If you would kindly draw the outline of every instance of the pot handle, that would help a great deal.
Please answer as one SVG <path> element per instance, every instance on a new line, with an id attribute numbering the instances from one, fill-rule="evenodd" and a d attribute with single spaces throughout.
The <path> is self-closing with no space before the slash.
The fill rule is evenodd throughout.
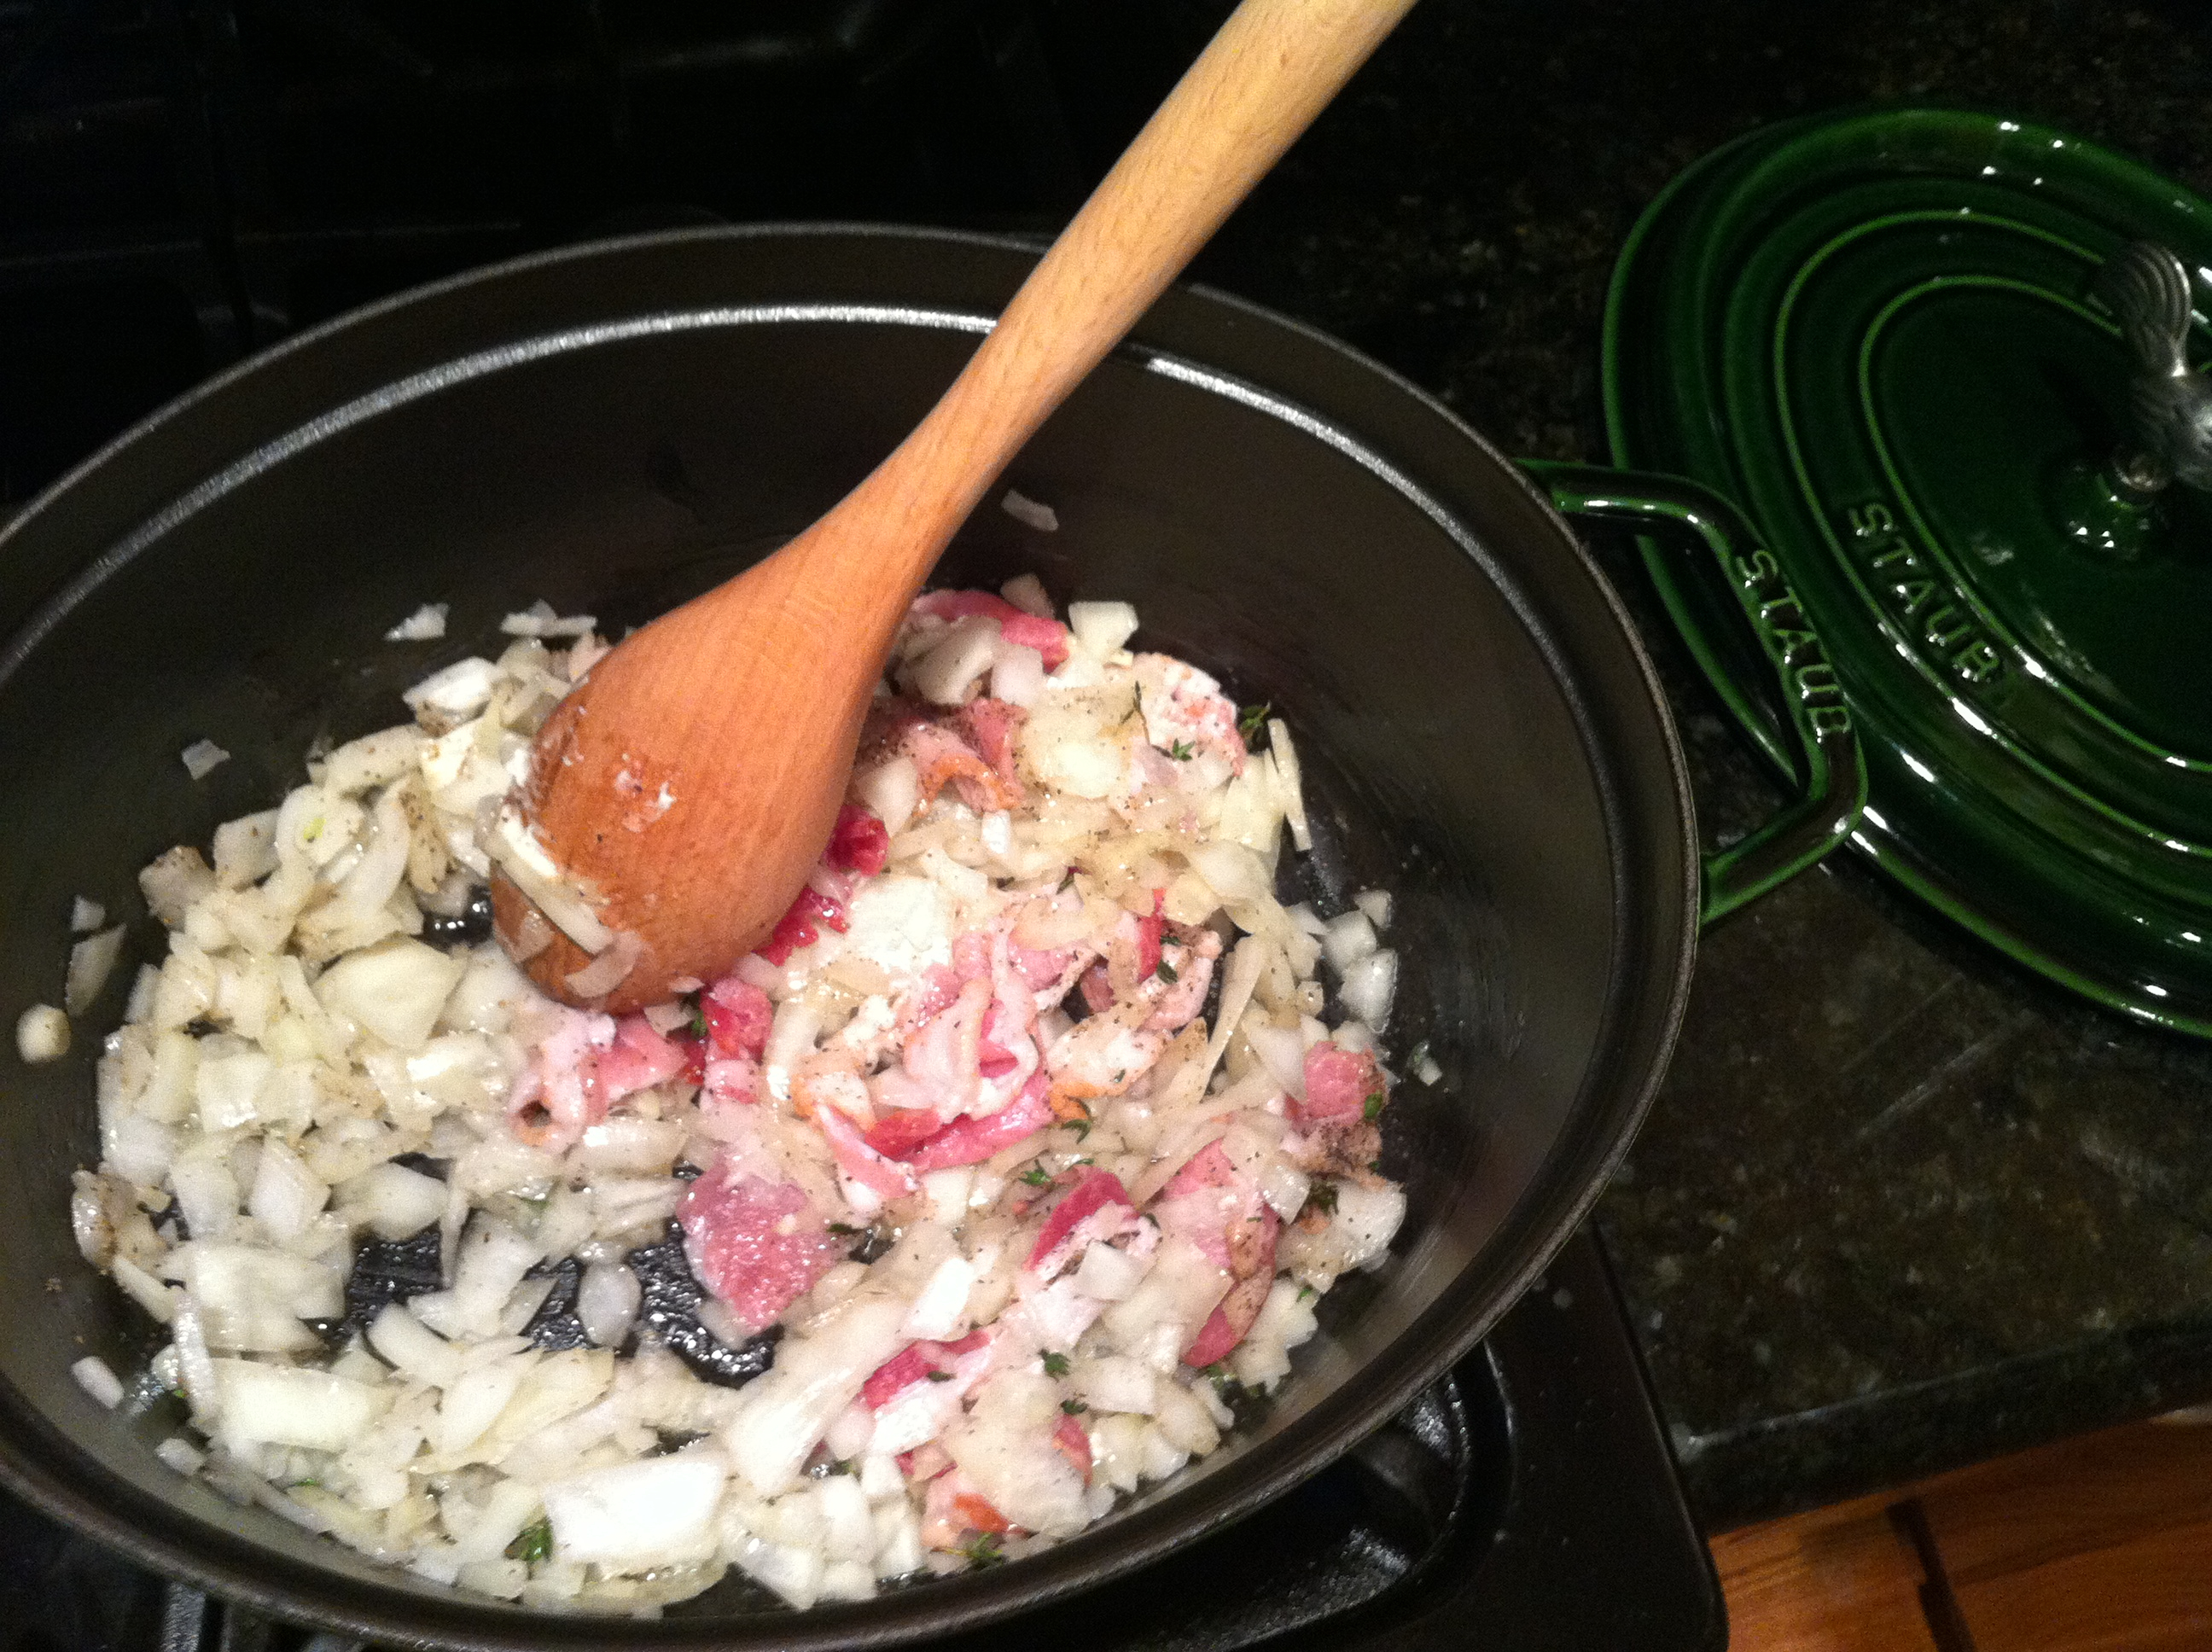
<path id="1" fill-rule="evenodd" d="M 1718 562 L 1779 683 L 1781 704 L 1796 743 L 1799 801 L 1735 843 L 1704 857 L 1700 919 L 1708 925 L 1804 871 L 1843 842 L 1855 829 L 1867 799 L 1867 774 L 1850 708 L 1820 639 L 1776 559 L 1735 506 L 1698 483 L 1674 476 L 1550 461 L 1523 461 L 1523 466 L 1565 515 L 1650 528 L 1670 525 L 1694 532 Z"/>

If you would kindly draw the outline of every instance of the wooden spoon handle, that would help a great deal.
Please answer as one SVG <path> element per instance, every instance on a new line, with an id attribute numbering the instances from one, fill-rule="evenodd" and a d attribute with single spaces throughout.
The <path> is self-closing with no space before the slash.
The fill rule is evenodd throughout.
<path id="1" fill-rule="evenodd" d="M 1243 0 L 1052 246 L 940 403 L 849 501 L 876 520 L 896 519 L 905 531 L 872 542 L 874 550 L 904 553 L 910 588 L 918 588 L 945 543 L 1037 428 L 1121 339 L 1413 4 L 1415 0 Z M 844 543 L 864 554 L 870 546 L 855 537 Z"/>

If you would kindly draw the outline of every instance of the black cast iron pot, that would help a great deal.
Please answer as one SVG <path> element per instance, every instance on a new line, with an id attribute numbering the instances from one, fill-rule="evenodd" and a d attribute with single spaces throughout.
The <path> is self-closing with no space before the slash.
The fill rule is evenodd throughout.
<path id="1" fill-rule="evenodd" d="M 68 1375 L 88 1351 L 127 1373 L 155 1345 L 149 1327 L 75 1253 L 66 1216 L 70 1171 L 99 1159 L 90 1066 L 131 973 L 121 969 L 61 1064 L 2 1072 L 0 1481 L 152 1565 L 263 1609 L 395 1643 L 514 1649 L 594 1645 L 851 1647 L 948 1632 L 1122 1572 L 1276 1496 L 1388 1418 L 1486 1330 L 1586 1212 L 1652 1096 L 1681 1011 L 1698 921 L 1808 863 L 1846 831 L 1861 789 L 1848 724 L 1782 591 L 1724 507 L 1658 479 L 1560 470 L 1545 478 L 1564 502 L 1599 513 L 1684 520 L 1728 562 L 1785 676 L 1806 754 L 1807 803 L 1701 874 L 1682 760 L 1650 666 L 1615 599 L 1538 486 L 1421 393 L 1323 337 L 1216 295 L 1176 290 L 1030 443 L 1007 480 L 1059 512 L 1049 535 L 987 507 L 951 555 L 939 582 L 991 584 L 1033 568 L 1056 596 L 1133 599 L 1150 644 L 1202 662 L 1243 701 L 1269 701 L 1299 734 L 1317 843 L 1310 874 L 1332 900 L 1370 884 L 1397 891 L 1391 938 L 1405 962 L 1391 1047 L 1427 1040 L 1446 1077 L 1399 1089 L 1384 1166 L 1408 1185 L 1412 1213 L 1386 1271 L 1345 1281 L 1265 1424 L 1075 1540 L 1023 1563 L 795 1616 L 735 1581 L 653 1623 L 542 1618 L 417 1582 L 174 1476 L 149 1450 L 179 1417 L 102 1411 Z M 438 663 L 495 647 L 499 616 L 541 596 L 619 631 L 726 576 L 825 510 L 920 418 L 1033 261 L 1012 245 L 902 231 L 788 228 L 696 233 L 579 248 L 447 283 L 313 332 L 197 392 L 88 462 L 0 537 L 0 1008 L 58 998 L 73 896 L 131 914 L 140 958 L 158 955 L 132 875 L 154 853 L 280 798 L 318 733 L 343 738 L 400 720 L 397 690 Z M 453 604 L 444 643 L 385 645 L 383 630 L 428 600 Z M 177 754 L 204 737 L 234 755 L 195 784 Z"/>

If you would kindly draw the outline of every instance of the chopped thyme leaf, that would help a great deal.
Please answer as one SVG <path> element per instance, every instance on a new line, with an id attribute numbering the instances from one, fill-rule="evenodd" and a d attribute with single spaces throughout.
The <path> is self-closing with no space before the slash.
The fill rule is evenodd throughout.
<path id="1" fill-rule="evenodd" d="M 927 1380 L 934 1382 L 945 1382 L 952 1380 L 953 1374 L 948 1371 L 933 1369 L 927 1373 Z"/>
<path id="2" fill-rule="evenodd" d="M 1335 1183 L 1327 1181 L 1316 1181 L 1310 1185 L 1308 1202 L 1326 1213 L 1334 1213 L 1337 1207 L 1338 1192 Z"/>
<path id="3" fill-rule="evenodd" d="M 1054 1351 L 1046 1353 L 1042 1358 L 1042 1367 L 1047 1375 L 1056 1378 L 1066 1376 L 1070 1369 L 1070 1361 L 1065 1353 Z"/>
<path id="4" fill-rule="evenodd" d="M 1094 1121 L 1087 1115 L 1078 1119 L 1066 1121 L 1066 1127 L 1073 1132 L 1079 1143 L 1084 1142 L 1094 1126 Z"/>
<path id="5" fill-rule="evenodd" d="M 1033 1164 L 1024 1171 L 1018 1179 L 1026 1185 L 1039 1188 L 1050 1186 L 1053 1177 L 1040 1166 Z"/>
<path id="6" fill-rule="evenodd" d="M 1364 1102 L 1364 1115 L 1367 1121 L 1373 1121 L 1378 1119 L 1383 1108 L 1386 1098 L 1383 1090 L 1378 1090 L 1368 1094 Z"/>
<path id="7" fill-rule="evenodd" d="M 1071 1399 L 1060 1401 L 1060 1407 L 1064 1413 L 1073 1416 L 1080 1415 L 1087 1412 L 1087 1406 L 1082 1400 Z"/>
<path id="8" fill-rule="evenodd" d="M 1272 708 L 1270 702 L 1245 708 L 1241 714 L 1238 726 L 1240 734 L 1249 749 L 1264 730 L 1271 714 Z"/>
<path id="9" fill-rule="evenodd" d="M 1170 985 L 1177 984 L 1179 974 L 1163 955 L 1156 968 L 1155 973 L 1158 978 Z"/>
<path id="10" fill-rule="evenodd" d="M 831 1222 L 826 1224 L 828 1232 L 839 1236 L 857 1236 L 861 1230 L 854 1225 L 840 1222 Z"/>
<path id="11" fill-rule="evenodd" d="M 1318 1294 L 1311 1285 L 1301 1285 L 1298 1291 L 1295 1300 L 1300 1303 L 1317 1298 Z"/>
<path id="12" fill-rule="evenodd" d="M 1170 747 L 1168 754 L 1172 759 L 1180 762 L 1188 762 L 1194 755 L 1194 750 L 1188 740 L 1177 740 Z"/>
<path id="13" fill-rule="evenodd" d="M 702 1007 L 696 999 L 690 1002 L 690 1031 L 694 1037 L 703 1042 L 709 1037 L 708 1027 Z"/>
<path id="14" fill-rule="evenodd" d="M 506 1556 L 533 1566 L 549 1558 L 552 1550 L 552 1537 L 549 1517 L 542 1517 L 521 1531 L 505 1550 Z"/>
<path id="15" fill-rule="evenodd" d="M 974 1568 L 982 1569 L 1004 1563 L 1006 1558 L 1001 1551 L 1002 1540 L 997 1533 L 987 1533 L 980 1535 L 971 1543 L 958 1551 Z"/>

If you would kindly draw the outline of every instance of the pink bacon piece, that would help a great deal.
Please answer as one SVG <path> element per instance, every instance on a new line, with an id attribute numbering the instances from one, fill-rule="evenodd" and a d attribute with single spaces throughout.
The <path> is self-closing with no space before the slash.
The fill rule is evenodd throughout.
<path id="1" fill-rule="evenodd" d="M 988 1347 L 992 1333 L 979 1328 L 957 1342 L 921 1341 L 912 1344 L 876 1370 L 863 1386 L 860 1399 L 872 1410 L 880 1410 L 913 1384 L 929 1379 L 933 1372 L 949 1378 L 954 1375 L 963 1357 Z"/>
<path id="2" fill-rule="evenodd" d="M 855 1122 L 834 1106 L 817 1108 L 813 1120 L 829 1143 L 839 1169 L 853 1182 L 886 1202 L 915 1191 L 919 1184 L 912 1170 L 884 1156 L 870 1145 Z"/>
<path id="3" fill-rule="evenodd" d="M 1307 1094 L 1303 1102 L 1293 1096 L 1289 1102 L 1289 1116 L 1301 1130 L 1319 1123 L 1359 1120 L 1366 1116 L 1370 1097 L 1378 1111 L 1387 1091 L 1372 1052 L 1346 1050 L 1329 1040 L 1316 1042 L 1305 1054 L 1303 1068 Z"/>
<path id="4" fill-rule="evenodd" d="M 715 1166 L 690 1184 L 677 1212 L 692 1272 L 750 1332 L 764 1328 L 843 1258 L 850 1242 L 829 1233 L 799 1187 L 744 1173 L 728 1159 L 718 1159 Z"/>
<path id="5" fill-rule="evenodd" d="M 1235 1282 L 1182 1355 L 1184 1364 L 1200 1369 L 1226 1357 L 1248 1333 L 1272 1286 L 1279 1220 L 1251 1179 L 1237 1170 L 1217 1141 L 1193 1157 L 1170 1181 L 1152 1212 L 1164 1228 L 1181 1233 L 1231 1274 Z"/>
<path id="6" fill-rule="evenodd" d="M 1040 1068 L 1013 1101 L 986 1118 L 959 1118 L 906 1154 L 903 1162 L 917 1173 L 981 1163 L 1054 1121 L 1048 1076 Z"/>
<path id="7" fill-rule="evenodd" d="M 1020 793 L 1023 789 L 1017 768 L 1017 738 L 1029 714 L 1024 708 L 987 696 L 971 701 L 958 708 L 951 718 L 951 726 L 965 742 L 986 762 L 1009 793 Z"/>
<path id="8" fill-rule="evenodd" d="M 509 1132 L 520 1142 L 558 1155 L 574 1146 L 585 1130 L 605 1117 L 609 1102 L 600 1084 L 598 1054 L 615 1042 L 618 1025 L 611 1017 L 558 1007 L 553 1032 L 540 1042 L 529 1066 L 512 1090 L 506 1106 Z"/>
<path id="9" fill-rule="evenodd" d="M 1139 1218 L 1124 1185 L 1114 1172 L 1094 1169 L 1077 1181 L 1048 1215 L 1025 1266 L 1029 1271 L 1048 1279 L 1064 1269 L 1088 1244 L 1134 1229 Z"/>
<path id="10" fill-rule="evenodd" d="M 719 1056 L 746 1056 L 757 1060 L 764 1050 L 775 1010 L 764 990 L 733 974 L 713 983 L 702 993 L 700 1005 L 713 1054 Z"/>
<path id="11" fill-rule="evenodd" d="M 908 612 L 950 622 L 978 615 L 999 621 L 1002 635 L 1009 643 L 1036 649 L 1048 672 L 1057 671 L 1067 658 L 1069 633 L 1061 623 L 1030 614 L 993 593 L 977 591 L 937 591 L 925 593 L 913 603 Z"/>
<path id="12" fill-rule="evenodd" d="M 655 1030 L 641 1014 L 632 1014 L 618 1022 L 613 1043 L 596 1055 L 596 1068 L 601 1095 L 610 1108 L 629 1095 L 664 1082 L 685 1070 L 686 1056 L 681 1046 Z"/>
<path id="13" fill-rule="evenodd" d="M 865 805 L 849 804 L 842 805 L 823 858 L 832 868 L 870 876 L 881 872 L 888 860 L 889 832 L 884 822 Z"/>

